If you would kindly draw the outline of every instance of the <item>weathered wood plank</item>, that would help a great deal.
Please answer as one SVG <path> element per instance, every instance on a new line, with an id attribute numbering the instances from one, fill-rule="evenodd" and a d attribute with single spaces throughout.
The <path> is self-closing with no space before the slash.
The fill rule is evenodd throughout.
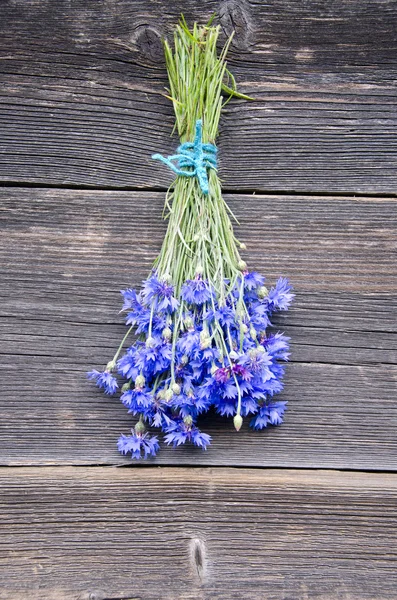
<path id="1" fill-rule="evenodd" d="M 395 328 L 395 201 L 390 199 L 306 198 L 247 196 L 228 197 L 232 208 L 242 220 L 237 234 L 248 243 L 247 261 L 274 280 L 280 274 L 290 275 L 298 296 L 293 310 L 277 320 L 277 325 L 293 337 L 293 362 L 288 369 L 284 398 L 291 404 L 285 426 L 260 433 L 243 431 L 235 435 L 231 424 L 219 419 L 207 428 L 215 443 L 206 453 L 189 448 L 163 450 L 158 459 L 161 464 L 186 464 L 397 469 L 396 343 Z M 124 328 L 119 311 L 118 289 L 137 283 L 144 277 L 160 245 L 165 225 L 160 219 L 164 194 L 51 190 L 9 189 L 1 191 L 0 218 L 2 233 L 0 239 L 2 316 L 0 320 L 2 387 L 0 402 L 2 437 L 1 464 L 125 464 L 129 461 L 118 455 L 114 440 L 131 426 L 131 420 L 117 398 L 105 398 L 84 377 L 85 370 L 106 363 L 122 337 Z"/>
<path id="2" fill-rule="evenodd" d="M 0 553 L 3 575 L 0 598 L 7 600 L 76 600 L 134 599 L 145 600 L 236 600 L 244 597 L 265 600 L 317 598 L 331 600 L 393 600 L 397 584 L 397 525 L 395 509 L 397 498 L 397 476 L 278 470 L 192 469 L 23 468 L 2 470 L 0 504 L 3 517 L 3 538 Z"/>
<path id="3" fill-rule="evenodd" d="M 25 283 L 34 296 L 48 297 L 47 310 L 51 305 L 51 294 L 58 290 L 70 294 L 75 284 L 77 293 L 85 293 L 90 287 L 96 311 L 99 295 L 105 290 L 117 291 L 146 275 L 159 250 L 166 226 L 161 218 L 164 199 L 164 193 L 84 191 L 51 189 L 6 188 L 0 190 L 0 224 L 3 230 L 1 251 L 6 253 L 1 269 L 16 285 Z M 382 306 L 387 305 L 390 294 L 396 294 L 397 272 L 395 265 L 396 234 L 397 228 L 396 200 L 391 198 L 308 197 L 295 196 L 227 195 L 226 199 L 241 224 L 235 229 L 239 238 L 247 244 L 246 258 L 250 266 L 266 274 L 271 282 L 281 274 L 289 276 L 299 291 L 327 293 L 321 302 L 328 301 L 328 294 L 346 292 L 377 295 Z M 22 292 L 10 305 L 24 307 L 28 298 Z"/>
<path id="4" fill-rule="evenodd" d="M 230 421 L 211 415 L 200 419 L 200 426 L 214 438 L 206 453 L 191 446 L 174 449 L 163 446 L 157 458 L 147 464 L 253 466 L 387 470 L 397 471 L 397 443 L 395 433 L 397 425 L 396 393 L 397 367 L 388 365 L 364 366 L 342 366 L 317 363 L 292 363 L 288 369 L 286 389 L 281 397 L 290 403 L 284 426 L 259 432 L 250 431 L 246 422 L 238 434 Z M 116 397 L 108 399 L 85 381 L 85 371 L 99 351 L 96 347 L 84 360 L 28 356 L 2 355 L 2 393 L 0 403 L 1 465 L 43 465 L 98 464 L 129 465 L 130 459 L 117 454 L 116 442 L 121 432 L 127 434 L 134 422 Z"/>
<path id="5" fill-rule="evenodd" d="M 153 151 L 170 152 L 177 141 L 169 139 L 173 121 L 171 105 L 161 94 L 166 81 L 160 38 L 170 33 L 182 10 L 189 21 L 206 19 L 216 10 L 225 33 L 236 32 L 229 63 L 244 91 L 255 96 L 255 103 L 234 102 L 227 106 L 221 130 L 221 175 L 228 190 L 275 190 L 327 192 L 332 191 L 396 194 L 396 86 L 397 4 L 389 0 L 339 0 L 329 3 L 271 0 L 265 3 L 254 0 L 206 0 L 199 3 L 189 0 L 161 1 L 149 4 L 144 0 L 87 3 L 53 2 L 22 2 L 13 0 L 0 3 L 0 70 L 2 82 L 0 93 L 0 180 L 8 182 L 32 182 L 42 184 L 154 188 L 169 185 L 170 173 L 149 159 Z"/>

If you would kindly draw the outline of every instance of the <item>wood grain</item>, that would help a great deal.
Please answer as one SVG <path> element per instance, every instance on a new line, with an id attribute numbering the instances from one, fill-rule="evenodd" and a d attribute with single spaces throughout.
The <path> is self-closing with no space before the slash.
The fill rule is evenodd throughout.
<path id="1" fill-rule="evenodd" d="M 389 0 L 337 0 L 331 3 L 274 0 L 264 3 L 257 0 L 205 0 L 199 3 L 189 0 L 147 2 L 143 0 L 87 3 L 62 0 L 55 3 L 6 0 L 0 4 L 0 129 L 0 181 L 50 185 L 156 189 L 170 184 L 170 173 L 149 158 L 153 152 L 171 153 L 177 141 L 170 139 L 173 121 L 171 105 L 162 95 L 166 80 L 160 37 L 168 36 L 182 11 L 191 23 L 195 18 L 204 21 L 216 10 L 224 34 L 236 33 L 229 61 L 242 90 L 256 98 L 252 103 L 236 101 L 228 104 L 220 130 L 221 173 L 226 189 L 326 193 L 330 192 L 396 194 L 396 87 L 397 4 Z"/>
<path id="2" fill-rule="evenodd" d="M 396 220 L 396 93 L 397 3 L 392 0 L 336 0 L 332 2 L 281 0 L 155 0 L 84 1 L 2 0 L 0 10 L 0 428 L 0 474 L 0 512 L 2 516 L 0 600 L 395 600 L 397 585 L 397 473 Z M 159 249 L 165 229 L 160 213 L 171 173 L 149 159 L 154 150 L 166 154 L 174 149 L 172 108 L 163 95 L 166 78 L 161 43 L 183 11 L 189 23 L 205 20 L 216 10 L 224 38 L 235 31 L 229 64 L 243 91 L 256 97 L 254 102 L 233 101 L 226 107 L 220 131 L 220 170 L 228 203 L 241 221 L 236 233 L 247 245 L 248 265 L 266 274 L 271 285 L 281 274 L 291 277 L 297 296 L 293 309 L 274 322 L 293 339 L 283 398 L 290 403 L 285 425 L 262 432 L 234 431 L 231 423 L 210 414 L 201 423 L 214 440 L 206 453 L 194 448 L 162 449 L 158 459 L 137 466 L 118 454 L 114 443 L 121 432 L 127 433 L 133 423 L 117 398 L 104 397 L 85 378 L 86 370 L 106 364 L 124 333 L 118 291 L 145 278 Z"/>
<path id="3" fill-rule="evenodd" d="M 304 599 L 341 600 L 393 600 L 397 583 L 396 526 L 397 477 L 383 474 L 351 474 L 322 471 L 314 473 L 284 470 L 204 469 L 21 468 L 1 470 L 1 504 L 3 527 L 0 559 L 4 574 L 0 596 L 4 600 L 63 600 L 198 600 L 235 600 L 247 597 L 257 600 Z"/>
<path id="4" fill-rule="evenodd" d="M 247 258 L 251 266 L 269 275 L 270 283 L 281 274 L 291 276 L 298 297 L 292 311 L 279 317 L 275 325 L 293 337 L 293 351 L 283 396 L 290 404 L 285 426 L 260 433 L 249 432 L 247 425 L 236 435 L 230 423 L 218 418 L 202 424 L 213 437 L 213 444 L 207 453 L 188 448 L 162 450 L 156 464 L 187 464 L 397 470 L 396 344 L 395 325 L 395 203 L 394 199 L 277 197 L 243 195 L 226 197 L 241 221 L 237 234 L 248 243 Z M 119 456 L 114 444 L 120 432 L 127 432 L 132 422 L 117 398 L 105 398 L 85 378 L 86 370 L 106 364 L 125 331 L 119 311 L 119 288 L 138 283 L 146 274 L 160 246 L 165 226 L 161 219 L 163 193 L 143 193 L 20 189 L 2 190 L 0 214 L 2 233 L 0 239 L 2 316 L 0 320 L 2 385 L 0 401 L 2 436 L 1 463 L 5 465 L 44 464 L 128 464 L 129 460 Z"/>

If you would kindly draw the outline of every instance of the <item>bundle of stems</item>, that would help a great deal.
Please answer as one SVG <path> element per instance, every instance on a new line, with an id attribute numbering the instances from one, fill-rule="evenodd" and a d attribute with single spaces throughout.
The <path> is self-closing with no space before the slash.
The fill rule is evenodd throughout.
<path id="1" fill-rule="evenodd" d="M 122 453 L 130 452 L 133 458 L 157 454 L 158 438 L 148 435 L 147 425 L 161 428 L 165 433 L 165 441 L 176 446 L 189 441 L 205 449 L 211 438 L 197 428 L 197 416 L 213 407 L 220 415 L 233 416 L 236 430 L 240 429 L 243 416 L 252 415 L 251 425 L 256 429 L 281 423 L 286 402 L 274 402 L 271 397 L 282 388 L 283 365 L 279 361 L 288 359 L 288 340 L 281 334 L 266 335 L 272 312 L 287 309 L 292 297 L 289 282 L 282 277 L 270 291 L 264 286 L 264 277 L 249 270 L 239 251 L 246 248 L 235 237 L 231 221 L 234 217 L 223 198 L 215 160 L 217 138 L 222 107 L 233 97 L 250 99 L 237 91 L 234 78 L 227 68 L 226 57 L 232 38 L 228 40 L 219 54 L 217 47 L 221 27 L 209 24 L 200 27 L 196 23 L 190 31 L 183 17 L 175 29 L 173 49 L 165 40 L 164 49 L 169 81 L 168 98 L 172 101 L 176 119 L 175 127 L 183 148 L 188 148 L 188 157 L 177 154 L 166 159 L 156 154 L 178 174 L 166 195 L 165 210 L 168 226 L 162 247 L 153 269 L 139 294 L 131 289 L 122 291 L 129 330 L 114 357 L 103 372 L 94 371 L 89 374 L 106 393 L 114 393 L 119 386 L 113 371 L 117 371 L 128 380 L 122 387 L 121 401 L 139 420 L 130 436 L 121 436 L 118 445 Z M 119 358 L 125 339 L 134 328 L 139 339 Z M 201 166 L 193 162 L 189 153 L 195 151 L 198 134 L 202 161 Z M 198 169 L 209 184 L 204 186 Z M 171 160 L 179 160 L 179 165 L 174 167 Z"/>
<path id="2" fill-rule="evenodd" d="M 184 281 L 194 278 L 198 267 L 220 295 L 224 293 L 223 281 L 227 277 L 233 284 L 241 273 L 242 261 L 238 250 L 242 245 L 235 238 L 230 218 L 231 213 L 222 196 L 220 181 L 216 170 L 209 170 L 209 195 L 204 194 L 196 178 L 177 177 L 166 197 L 166 207 L 169 211 L 169 224 L 160 254 L 155 264 L 160 277 L 170 275 L 178 293 Z M 218 57 L 217 46 L 220 28 L 209 25 L 200 28 L 196 23 L 190 32 L 183 18 L 174 33 L 174 51 L 165 40 L 164 46 L 169 82 L 169 97 L 173 104 L 176 120 L 175 127 L 182 143 L 193 139 L 197 120 L 201 120 L 203 142 L 214 144 L 218 136 L 221 111 L 225 103 L 223 93 L 227 95 L 227 101 L 233 96 L 247 99 L 251 98 L 237 92 L 234 78 L 227 68 L 226 57 L 233 36 L 230 37 Z M 232 87 L 225 86 L 225 78 L 231 79 Z"/>

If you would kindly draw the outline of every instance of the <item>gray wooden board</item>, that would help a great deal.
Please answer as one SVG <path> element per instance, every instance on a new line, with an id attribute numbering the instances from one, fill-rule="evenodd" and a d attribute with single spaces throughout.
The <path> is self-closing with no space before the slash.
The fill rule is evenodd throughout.
<path id="1" fill-rule="evenodd" d="M 324 471 L 224 469 L 136 469 L 49 467 L 4 469 L 0 473 L 1 488 L 0 503 L 3 524 L 0 557 L 3 574 L 0 598 L 6 600 L 165 600 L 239 600 L 244 597 L 259 600 L 307 600 L 395 600 L 397 584 L 396 523 L 397 475 L 328 472 Z"/>
<path id="2" fill-rule="evenodd" d="M 396 348 L 395 322 L 396 300 L 395 238 L 396 200 L 380 198 L 336 198 L 245 195 L 226 197 L 240 221 L 236 234 L 249 245 L 245 255 L 251 267 L 267 274 L 271 283 L 281 274 L 290 276 L 298 294 L 293 310 L 278 317 L 276 326 L 292 337 L 293 350 L 282 398 L 290 402 L 285 425 L 258 433 L 249 431 L 246 424 L 238 435 L 229 421 L 218 418 L 210 424 L 204 418 L 203 426 L 213 437 L 213 444 L 206 453 L 193 448 L 163 449 L 154 464 L 190 464 L 395 470 L 397 465 Z M 0 320 L 2 387 L 0 399 L 2 437 L 1 460 L 3 465 L 50 464 L 130 464 L 116 452 L 115 441 L 121 432 L 127 433 L 133 422 L 117 398 L 104 397 L 85 377 L 85 370 L 106 365 L 124 332 L 118 289 L 137 284 L 145 277 L 160 245 L 165 228 L 161 215 L 164 193 L 21 189 L 1 190 L 0 214 L 2 234 L 0 238 L 2 316 Z"/>
<path id="3" fill-rule="evenodd" d="M 0 3 L 0 179 L 5 182 L 30 182 L 38 184 L 146 188 L 154 189 L 168 184 L 172 178 L 166 168 L 150 160 L 152 152 L 172 153 L 177 141 L 170 138 L 173 122 L 171 103 L 162 96 L 166 80 L 160 37 L 169 35 L 182 10 L 191 24 L 195 18 L 204 21 L 216 10 L 224 33 L 236 32 L 230 55 L 230 66 L 239 81 L 241 90 L 256 97 L 254 102 L 231 101 L 222 120 L 219 143 L 221 152 L 220 173 L 228 190 L 302 191 L 324 193 L 335 192 L 395 194 L 397 181 L 395 163 L 397 114 L 395 110 L 396 92 L 397 3 L 383 0 L 339 0 L 329 3 L 282 0 L 207 0 L 199 3 L 189 0 L 94 2 L 56 2 L 7 0 Z"/>

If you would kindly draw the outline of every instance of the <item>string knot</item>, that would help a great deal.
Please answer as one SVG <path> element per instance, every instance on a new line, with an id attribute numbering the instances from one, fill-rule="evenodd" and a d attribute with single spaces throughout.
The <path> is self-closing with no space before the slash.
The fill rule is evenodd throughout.
<path id="1" fill-rule="evenodd" d="M 203 143 L 202 136 L 202 120 L 196 120 L 195 137 L 193 142 L 185 142 L 178 147 L 176 154 L 165 157 L 159 154 L 152 155 L 153 160 L 159 160 L 168 166 L 174 172 L 178 175 L 189 177 L 197 176 L 202 192 L 207 196 L 209 192 L 209 184 L 207 170 L 208 168 L 217 169 L 217 162 L 216 157 L 217 153 L 217 149 L 215 145 L 210 143 Z"/>

